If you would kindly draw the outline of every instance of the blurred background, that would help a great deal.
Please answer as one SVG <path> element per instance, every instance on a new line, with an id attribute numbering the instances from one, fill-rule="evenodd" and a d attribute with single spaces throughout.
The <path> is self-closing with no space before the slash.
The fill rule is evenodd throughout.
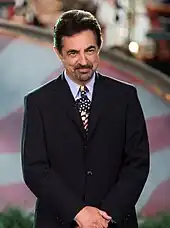
<path id="1" fill-rule="evenodd" d="M 31 227 L 30 218 L 23 217 L 17 209 L 6 213 L 7 208 L 19 208 L 23 212 L 27 214 L 34 213 L 35 198 L 25 185 L 22 177 L 20 157 L 20 145 L 23 115 L 23 101 L 24 95 L 30 91 L 56 77 L 63 70 L 63 66 L 53 51 L 52 46 L 52 36 L 54 24 L 59 16 L 65 11 L 71 9 L 82 9 L 87 10 L 96 16 L 102 28 L 104 42 L 101 54 L 101 60 L 99 71 L 110 76 L 133 84 L 136 86 L 141 104 L 143 108 L 148 130 L 151 153 L 151 167 L 149 176 L 146 185 L 136 206 L 138 217 L 141 227 L 148 228 L 170 228 L 170 199 L 169 195 L 170 189 L 170 63 L 170 0 L 68 0 L 0 0 L 0 227 L 5 228 L 24 228 Z"/>

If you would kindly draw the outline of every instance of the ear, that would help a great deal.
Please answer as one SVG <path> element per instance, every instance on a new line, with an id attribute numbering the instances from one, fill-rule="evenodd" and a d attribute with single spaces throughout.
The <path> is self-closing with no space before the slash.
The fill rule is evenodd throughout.
<path id="1" fill-rule="evenodd" d="M 61 53 L 60 53 L 56 47 L 53 47 L 54 52 L 57 54 L 60 59 L 61 61 L 62 59 L 63 58 Z"/>

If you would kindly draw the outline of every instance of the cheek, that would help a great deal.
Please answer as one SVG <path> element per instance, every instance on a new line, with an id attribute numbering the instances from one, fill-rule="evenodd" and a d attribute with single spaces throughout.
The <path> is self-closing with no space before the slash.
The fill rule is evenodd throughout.
<path id="1" fill-rule="evenodd" d="M 70 68 L 74 68 L 74 67 L 76 64 L 76 60 L 74 59 L 67 59 L 64 61 L 64 65 Z"/>
<path id="2" fill-rule="evenodd" d="M 96 56 L 91 56 L 89 59 L 89 60 L 92 64 L 96 64 L 95 65 L 99 63 L 99 57 L 95 55 Z"/>
<path id="3" fill-rule="evenodd" d="M 95 60 L 94 58 L 92 63 L 94 68 L 98 67 L 99 63 L 99 59 L 95 58 Z"/>
<path id="4" fill-rule="evenodd" d="M 75 66 L 78 61 L 78 59 L 76 58 L 69 58 L 68 63 L 70 66 Z"/>

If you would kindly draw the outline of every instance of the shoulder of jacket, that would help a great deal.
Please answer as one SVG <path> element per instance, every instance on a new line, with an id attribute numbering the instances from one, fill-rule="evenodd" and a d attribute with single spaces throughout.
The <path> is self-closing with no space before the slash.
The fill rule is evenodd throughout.
<path id="1" fill-rule="evenodd" d="M 25 95 L 24 99 L 29 99 L 29 100 L 31 99 L 36 100 L 45 96 L 51 91 L 52 91 L 57 84 L 58 79 L 60 77 L 58 77 L 54 79 L 53 79 L 42 85 L 41 85 L 38 87 L 30 91 Z"/>
<path id="2" fill-rule="evenodd" d="M 123 90 L 134 90 L 132 91 L 136 90 L 136 89 L 135 85 L 122 80 L 117 79 L 113 77 L 103 74 L 99 73 L 99 74 L 106 83 L 112 87 L 112 86 L 115 87 L 115 85 L 118 89 Z"/>

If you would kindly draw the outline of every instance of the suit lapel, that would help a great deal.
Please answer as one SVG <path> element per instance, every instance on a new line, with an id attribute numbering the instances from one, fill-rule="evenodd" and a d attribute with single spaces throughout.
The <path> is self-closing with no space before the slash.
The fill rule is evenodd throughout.
<path id="1" fill-rule="evenodd" d="M 91 104 L 91 109 L 89 117 L 88 134 L 88 141 L 91 138 L 99 122 L 99 120 L 101 116 L 101 114 L 104 108 L 104 102 L 103 85 L 102 76 L 98 73 L 96 73 L 96 78 L 93 91 L 92 103 Z"/>
<path id="2" fill-rule="evenodd" d="M 55 100 L 56 102 L 56 97 L 58 98 L 57 101 L 63 109 L 65 109 L 67 115 L 80 133 L 84 140 L 85 134 L 85 133 L 82 121 L 79 113 L 76 107 L 75 101 L 69 86 L 65 79 L 63 74 L 56 79 L 55 93 L 57 93 L 57 96 L 55 96 Z M 91 138 L 97 126 L 103 110 L 104 110 L 104 104 L 105 104 L 104 100 L 103 87 L 103 83 L 102 76 L 98 73 L 96 73 L 96 76 L 93 90 L 93 94 L 90 113 L 89 117 L 88 132 L 88 140 Z"/>
<path id="3" fill-rule="evenodd" d="M 83 138 L 84 136 L 84 130 L 81 118 L 78 111 L 76 107 L 75 100 L 73 96 L 69 86 L 66 81 L 63 74 L 62 75 L 61 74 L 57 80 L 57 82 L 58 88 L 57 86 L 56 90 L 58 94 L 59 101 L 61 105 L 65 110 L 68 117 L 73 123 L 82 136 Z"/>

